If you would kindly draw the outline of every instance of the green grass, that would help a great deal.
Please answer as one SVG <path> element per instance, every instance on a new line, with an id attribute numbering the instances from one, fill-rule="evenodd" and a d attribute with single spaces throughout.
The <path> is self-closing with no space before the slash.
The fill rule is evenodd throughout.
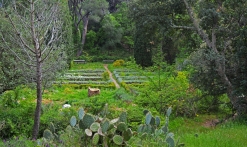
<path id="1" fill-rule="evenodd" d="M 93 69 L 91 70 L 96 69 L 104 69 L 103 65 L 105 65 L 103 63 L 99 62 L 96 62 L 92 63 L 80 64 L 72 63 L 71 69 L 70 67 L 70 70 L 85 69 Z"/>
<path id="2" fill-rule="evenodd" d="M 224 124 L 220 124 L 215 127 L 205 127 L 204 125 L 207 121 L 215 119 L 217 117 L 214 115 L 203 115 L 192 119 L 180 117 L 176 118 L 171 118 L 170 121 L 169 125 L 170 131 L 174 133 L 175 134 L 175 138 L 180 140 L 180 143 L 184 143 L 186 147 L 246 147 L 247 145 L 247 128 L 246 124 L 237 123 L 229 122 Z"/>
<path id="3" fill-rule="evenodd" d="M 196 135 L 191 133 L 186 133 L 180 136 L 181 138 L 180 137 L 181 142 L 185 143 L 186 146 L 193 147 L 246 147 L 247 145 L 247 125 L 235 124 L 233 125 L 228 127 L 220 126 L 215 129 L 205 132 L 197 133 L 198 135 L 198 137 L 194 136 Z"/>

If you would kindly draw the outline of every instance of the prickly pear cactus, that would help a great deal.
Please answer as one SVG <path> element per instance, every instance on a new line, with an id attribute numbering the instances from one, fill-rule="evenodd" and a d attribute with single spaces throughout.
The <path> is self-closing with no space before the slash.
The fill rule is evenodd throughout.
<path id="1" fill-rule="evenodd" d="M 119 118 L 116 118 L 112 120 L 111 119 L 110 123 L 113 124 L 117 123 L 119 120 Z"/>
<path id="2" fill-rule="evenodd" d="M 49 124 L 49 130 L 53 133 L 55 133 L 55 127 L 53 123 L 51 121 Z"/>
<path id="3" fill-rule="evenodd" d="M 155 121 L 156 126 L 159 127 L 160 123 L 160 117 L 158 116 L 156 116 Z"/>
<path id="4" fill-rule="evenodd" d="M 127 123 L 127 112 L 122 112 L 119 117 L 119 122 L 122 122 Z"/>
<path id="5" fill-rule="evenodd" d="M 84 109 L 82 108 L 80 108 L 78 112 L 78 115 L 79 119 L 82 119 L 85 113 L 84 114 Z"/>
<path id="6" fill-rule="evenodd" d="M 93 145 L 97 145 L 99 141 L 100 137 L 101 136 L 97 133 L 96 132 L 92 138 L 92 143 Z"/>
<path id="7" fill-rule="evenodd" d="M 151 117 L 150 125 L 153 126 L 155 125 L 155 118 L 153 117 Z"/>
<path id="8" fill-rule="evenodd" d="M 93 122 L 95 122 L 95 120 L 93 116 L 89 114 L 85 114 L 83 118 L 81 118 L 83 119 L 79 121 L 79 125 L 80 129 L 83 129 L 84 130 L 90 127 Z"/>
<path id="9" fill-rule="evenodd" d="M 92 146 L 97 146 L 99 145 L 107 146 L 115 144 L 115 146 L 118 145 L 125 145 L 128 143 L 125 141 L 129 141 L 133 135 L 133 133 L 129 127 L 128 129 L 127 120 L 127 114 L 126 112 L 122 112 L 119 117 L 112 120 L 110 120 L 105 117 L 101 118 L 102 117 L 92 115 L 84 112 L 82 108 L 78 110 L 78 115 L 79 121 L 76 116 L 72 116 L 70 119 L 70 125 L 68 125 L 64 132 L 59 136 L 55 134 L 55 129 L 53 123 L 50 128 L 50 130 L 45 130 L 43 135 L 45 139 L 49 140 L 53 140 L 58 138 L 58 141 L 61 140 L 61 136 L 65 137 L 71 137 L 70 140 L 74 137 L 79 137 L 82 142 L 88 142 L 89 138 L 91 142 L 92 143 L 87 145 Z M 83 130 L 84 134 L 80 134 Z M 154 121 L 152 119 L 152 117 L 150 121 Z M 83 135 L 83 138 L 81 138 L 81 135 Z M 78 140 L 77 138 L 74 139 Z M 99 143 L 100 140 L 100 144 Z"/>
<path id="10" fill-rule="evenodd" d="M 142 133 L 143 131 L 144 125 L 142 123 L 140 126 L 139 124 L 137 131 L 138 133 Z"/>
<path id="11" fill-rule="evenodd" d="M 146 125 L 149 125 L 151 121 L 152 117 L 152 115 L 149 111 L 146 115 L 146 117 L 145 121 Z"/>
<path id="12" fill-rule="evenodd" d="M 133 135 L 133 134 L 130 128 L 127 129 L 127 130 L 123 132 L 123 135 L 124 141 L 129 141 L 130 139 Z"/>
<path id="13" fill-rule="evenodd" d="M 75 127 L 76 123 L 76 117 L 74 116 L 72 116 L 70 120 L 70 125 L 73 127 Z"/>
<path id="14" fill-rule="evenodd" d="M 97 132 L 100 126 L 101 125 L 97 122 L 95 122 L 91 124 L 90 128 L 92 131 L 93 132 Z"/>
<path id="15" fill-rule="evenodd" d="M 92 130 L 88 129 L 85 129 L 85 132 L 87 136 L 92 136 L 93 133 Z"/>
<path id="16" fill-rule="evenodd" d="M 48 140 L 53 140 L 54 139 L 54 135 L 53 134 L 50 130 L 46 129 L 45 129 L 43 133 L 43 137 Z"/>
<path id="17" fill-rule="evenodd" d="M 148 110 L 144 110 L 143 113 L 145 116 L 149 111 Z"/>
<path id="18" fill-rule="evenodd" d="M 127 126 L 124 122 L 120 122 L 117 126 L 117 130 L 123 132 L 127 130 Z"/>
<path id="19" fill-rule="evenodd" d="M 173 133 L 169 133 L 166 138 L 166 141 L 169 147 L 175 147 L 175 142 L 173 138 L 174 134 Z"/>
<path id="20" fill-rule="evenodd" d="M 170 106 L 167 111 L 167 117 L 169 117 L 172 111 L 172 108 Z"/>
<path id="21" fill-rule="evenodd" d="M 107 132 L 108 128 L 109 130 L 110 124 L 110 123 L 108 119 L 104 120 L 100 125 L 101 125 L 102 131 L 103 133 Z"/>
<path id="22" fill-rule="evenodd" d="M 155 119 L 152 115 L 151 112 L 147 111 L 149 110 L 144 110 L 143 112 L 145 116 L 145 124 L 143 124 L 139 125 L 137 132 L 141 135 L 141 139 L 143 140 L 147 140 L 148 139 L 147 136 L 151 136 L 149 137 L 156 136 L 167 136 L 163 139 L 160 139 L 156 140 L 158 138 L 152 138 L 155 139 L 157 142 L 154 143 L 156 143 L 163 146 L 164 144 L 164 146 L 168 145 L 170 147 L 175 147 L 176 145 L 174 138 L 174 134 L 173 133 L 169 133 L 168 124 L 169 126 L 169 116 L 170 116 L 172 112 L 172 108 L 170 106 L 166 112 L 166 120 L 165 125 L 161 127 L 161 129 L 159 129 L 160 127 L 160 121 L 161 123 L 160 117 L 156 116 Z M 123 135 L 125 135 L 124 132 Z M 138 144 L 141 145 L 143 144 Z"/>
<path id="23" fill-rule="evenodd" d="M 122 145 L 123 143 L 123 137 L 119 135 L 115 135 L 113 138 L 113 142 L 118 145 Z"/>

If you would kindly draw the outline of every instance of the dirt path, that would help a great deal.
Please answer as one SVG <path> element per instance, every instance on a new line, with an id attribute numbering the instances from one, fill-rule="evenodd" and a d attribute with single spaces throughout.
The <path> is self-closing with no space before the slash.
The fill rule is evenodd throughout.
<path id="1" fill-rule="evenodd" d="M 120 88 L 120 86 L 119 85 L 113 77 L 111 72 L 108 68 L 108 65 L 106 64 L 104 64 L 104 67 L 109 74 L 110 79 L 114 82 L 116 88 Z"/>

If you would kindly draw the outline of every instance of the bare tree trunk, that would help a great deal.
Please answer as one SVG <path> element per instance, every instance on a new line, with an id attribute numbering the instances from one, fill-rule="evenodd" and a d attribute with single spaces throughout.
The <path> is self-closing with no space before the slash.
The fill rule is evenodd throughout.
<path id="1" fill-rule="evenodd" d="M 34 119 L 34 123 L 32 135 L 32 139 L 37 139 L 39 130 L 40 122 L 41 109 L 42 103 L 42 64 L 40 62 L 41 59 L 38 59 L 37 64 L 37 69 L 36 67 L 37 72 L 36 79 L 37 77 L 36 86 L 37 101 L 36 106 Z"/>
<path id="2" fill-rule="evenodd" d="M 41 109 L 42 101 L 42 63 L 41 54 L 40 45 L 37 34 L 36 33 L 35 24 L 34 26 L 35 20 L 35 13 L 34 15 L 35 9 L 34 3 L 35 2 L 31 1 L 31 27 L 32 41 L 35 48 L 36 62 L 36 92 L 37 100 L 35 113 L 34 118 L 34 124 L 33 128 L 32 139 L 37 139 L 39 130 L 40 122 Z"/>
<path id="3" fill-rule="evenodd" d="M 87 30 L 88 25 L 89 17 L 87 14 L 83 19 L 83 29 L 81 39 L 81 47 L 78 51 L 77 53 L 77 57 L 81 56 L 82 54 L 83 49 L 85 42 L 86 38 Z"/>

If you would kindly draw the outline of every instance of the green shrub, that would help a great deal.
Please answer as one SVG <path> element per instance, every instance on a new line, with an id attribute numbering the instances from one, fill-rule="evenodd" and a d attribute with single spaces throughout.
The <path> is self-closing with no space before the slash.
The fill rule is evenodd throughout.
<path id="1" fill-rule="evenodd" d="M 0 112 L 0 122 L 4 122 L 2 127 L 0 130 L 0 138 L 10 138 L 14 136 L 18 136 L 22 135 L 30 137 L 33 125 L 34 109 L 34 103 L 26 102 L 21 102 L 23 103 L 19 106 L 15 108 L 11 108 L 5 107 L 0 106 L 1 111 Z"/>
<path id="2" fill-rule="evenodd" d="M 67 125 L 68 120 L 69 122 L 69 117 L 76 114 L 76 110 L 73 107 L 69 108 L 62 108 L 62 106 L 61 104 L 57 104 L 51 103 L 53 104 L 43 104 L 42 107 L 42 113 L 40 119 L 40 132 L 39 136 L 42 136 L 44 130 L 48 127 L 51 121 L 54 125 L 56 131 L 63 130 Z"/>
<path id="3" fill-rule="evenodd" d="M 121 59 L 114 61 L 113 66 L 115 67 L 119 67 L 124 65 L 125 63 L 125 61 Z"/>
<path id="4" fill-rule="evenodd" d="M 159 77 L 155 79 L 151 79 L 150 83 L 145 86 L 143 87 L 145 88 L 140 88 L 140 95 L 137 97 L 136 102 L 141 105 L 143 106 L 154 107 L 157 111 L 161 113 L 165 111 L 169 106 L 173 106 L 174 112 L 175 115 L 190 116 L 195 116 L 197 112 L 197 107 L 195 99 L 199 97 L 200 95 L 200 91 L 194 88 L 193 87 L 189 82 L 186 72 L 178 71 L 176 75 L 163 74 L 159 76 Z"/>
<path id="5" fill-rule="evenodd" d="M 106 81 L 110 79 L 109 76 L 109 74 L 106 70 L 102 75 L 104 81 Z"/>

